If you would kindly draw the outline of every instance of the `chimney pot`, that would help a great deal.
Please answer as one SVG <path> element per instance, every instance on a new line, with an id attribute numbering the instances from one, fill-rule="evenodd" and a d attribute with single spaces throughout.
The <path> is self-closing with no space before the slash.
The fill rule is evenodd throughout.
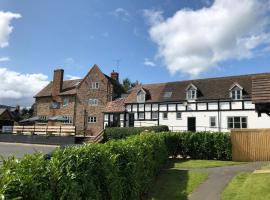
<path id="1" fill-rule="evenodd" d="M 111 78 L 117 81 L 119 81 L 119 73 L 114 71 L 114 69 L 111 74 Z"/>

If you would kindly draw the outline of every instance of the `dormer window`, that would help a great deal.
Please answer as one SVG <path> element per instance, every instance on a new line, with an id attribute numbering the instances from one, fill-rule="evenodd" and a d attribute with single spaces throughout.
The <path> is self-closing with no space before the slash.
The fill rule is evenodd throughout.
<path id="1" fill-rule="evenodd" d="M 137 94 L 137 102 L 140 103 L 144 103 L 145 101 L 146 96 L 146 92 L 144 90 L 140 90 Z"/>
<path id="2" fill-rule="evenodd" d="M 197 98 L 197 87 L 192 84 L 190 84 L 186 89 L 186 99 L 189 100 L 196 100 Z"/>
<path id="3" fill-rule="evenodd" d="M 243 95 L 243 89 L 239 84 L 235 83 L 230 89 L 230 97 L 234 100 L 241 100 Z"/>

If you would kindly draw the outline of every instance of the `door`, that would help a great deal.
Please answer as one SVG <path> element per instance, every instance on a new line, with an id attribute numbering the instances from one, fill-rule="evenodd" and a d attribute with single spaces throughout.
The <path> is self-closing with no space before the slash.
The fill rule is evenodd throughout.
<path id="1" fill-rule="evenodd" d="M 129 113 L 129 127 L 134 127 L 134 113 Z"/>
<path id="2" fill-rule="evenodd" d="M 196 132 L 196 118 L 194 117 L 188 117 L 188 126 L 187 124 L 188 128 L 188 131 L 195 132 Z"/>

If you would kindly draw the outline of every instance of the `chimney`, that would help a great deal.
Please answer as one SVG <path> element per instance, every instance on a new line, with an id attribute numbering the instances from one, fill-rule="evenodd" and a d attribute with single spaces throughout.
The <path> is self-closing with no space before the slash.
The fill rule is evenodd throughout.
<path id="1" fill-rule="evenodd" d="M 111 74 L 111 78 L 117 81 L 119 81 L 119 73 L 114 71 L 113 69 L 113 72 Z"/>
<path id="2" fill-rule="evenodd" d="M 52 86 L 52 95 L 53 97 L 57 97 L 61 91 L 62 90 L 63 80 L 64 70 L 62 69 L 56 69 L 55 71 L 54 69 L 54 74 Z"/>

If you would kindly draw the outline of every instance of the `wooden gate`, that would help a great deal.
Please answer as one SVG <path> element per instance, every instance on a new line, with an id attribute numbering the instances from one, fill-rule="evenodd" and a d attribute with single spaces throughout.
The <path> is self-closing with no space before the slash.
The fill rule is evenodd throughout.
<path id="1" fill-rule="evenodd" d="M 270 159 L 270 129 L 234 129 L 231 131 L 232 153 L 232 157 L 233 161 L 269 161 Z"/>

